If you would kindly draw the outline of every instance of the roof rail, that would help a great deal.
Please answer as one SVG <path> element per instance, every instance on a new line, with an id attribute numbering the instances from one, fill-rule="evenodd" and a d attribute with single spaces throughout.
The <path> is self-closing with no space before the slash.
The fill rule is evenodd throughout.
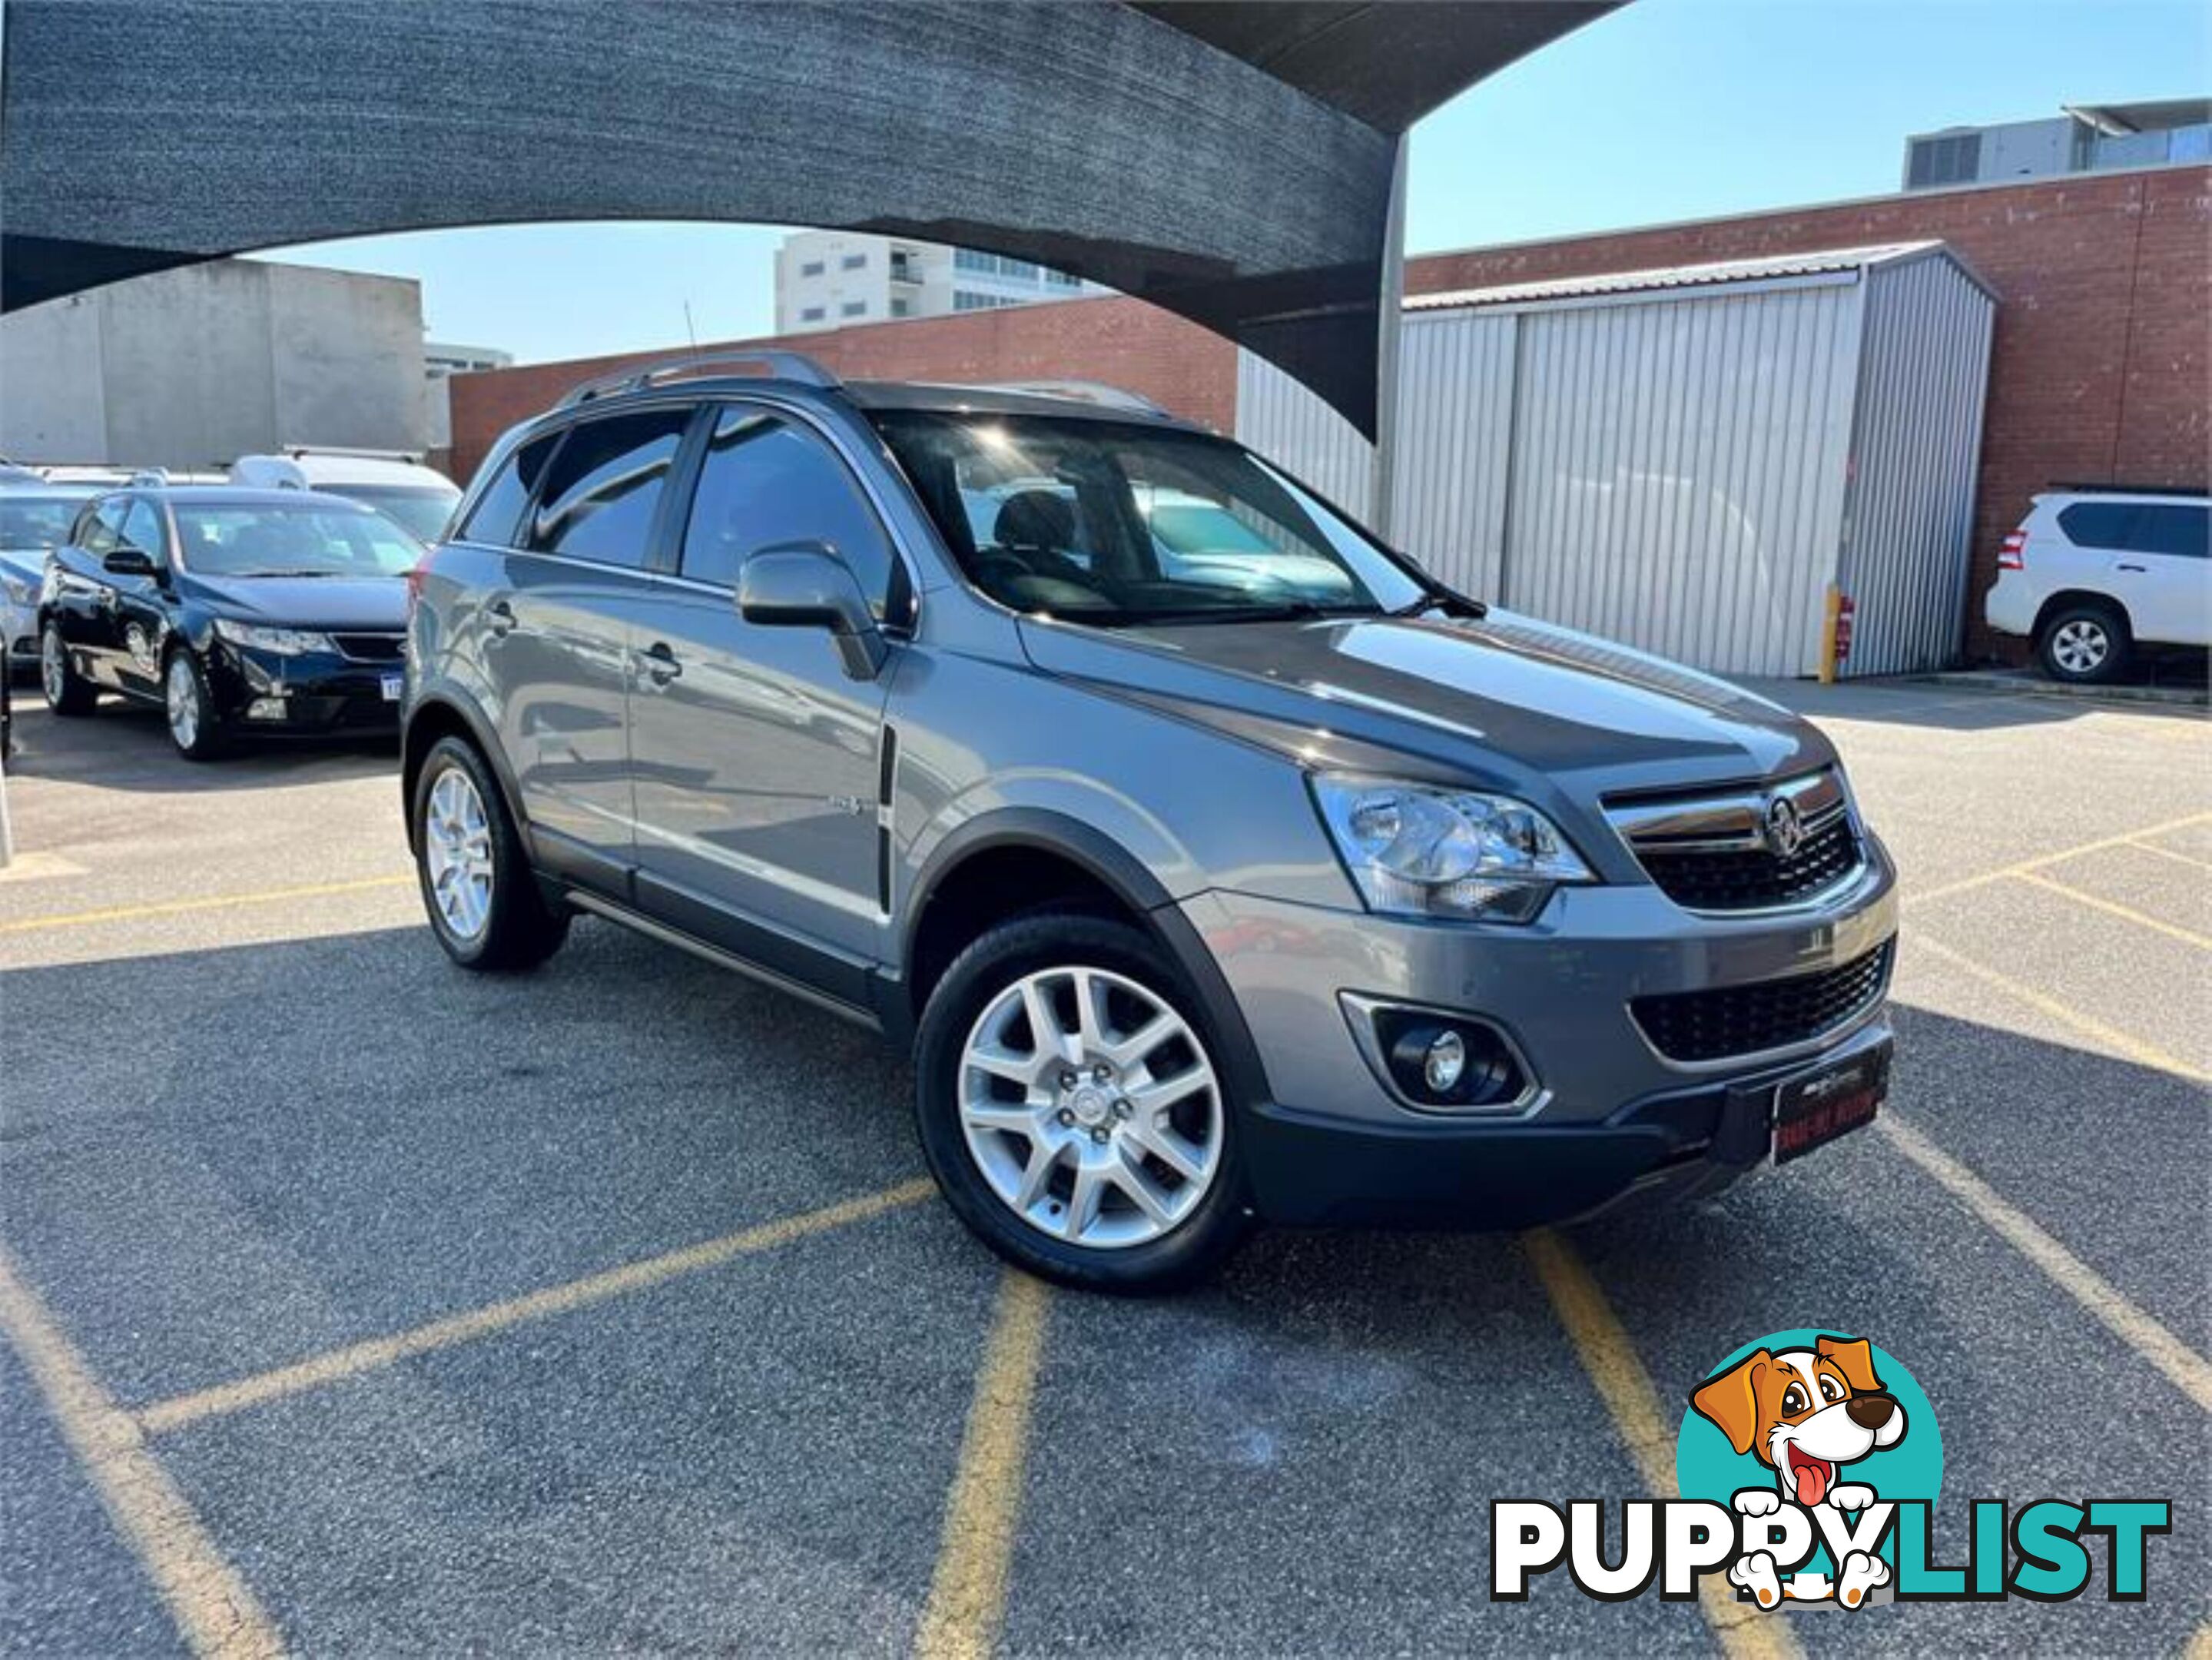
<path id="1" fill-rule="evenodd" d="M 2087 495 L 2105 494 L 2154 495 L 2198 499 L 2212 496 L 2212 491 L 2204 487 L 2105 482 L 2054 481 L 2045 487 L 2049 490 Z"/>
<path id="2" fill-rule="evenodd" d="M 824 389 L 836 389 L 842 385 L 839 378 L 811 356 L 792 350 L 768 349 L 688 356 L 621 371 L 580 383 L 564 396 L 557 407 L 568 408 L 619 392 L 642 390 L 665 381 L 690 377 L 711 368 L 744 364 L 766 371 L 763 378 L 793 381 Z"/>
<path id="3" fill-rule="evenodd" d="M 295 459 L 314 456 L 328 456 L 350 459 L 382 459 L 419 465 L 425 459 L 422 451 L 304 443 L 287 443 L 280 446 L 275 453 L 283 458 Z"/>
<path id="4" fill-rule="evenodd" d="M 1169 411 L 1154 401 L 1140 394 L 1100 382 L 1078 380 L 1036 380 L 1014 382 L 993 382 L 980 389 L 1059 398 L 1165 416 Z"/>

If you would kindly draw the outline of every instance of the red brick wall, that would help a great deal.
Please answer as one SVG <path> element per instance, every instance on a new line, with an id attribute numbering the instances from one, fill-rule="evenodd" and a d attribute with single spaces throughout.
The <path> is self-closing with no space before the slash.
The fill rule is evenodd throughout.
<path id="1" fill-rule="evenodd" d="M 1408 291 L 1429 293 L 1604 272 L 1929 238 L 1946 240 L 1999 291 L 1965 647 L 1977 659 L 2006 649 L 1981 628 L 1979 596 L 1993 576 L 1996 548 L 2034 492 L 2059 479 L 2206 487 L 2212 381 L 2212 168 L 2191 167 L 1926 193 L 1416 258 L 1408 264 Z M 1213 334 L 1137 301 L 1106 298 L 810 333 L 793 343 L 845 376 L 963 382 L 1055 377 L 1094 380 L 1139 391 L 1178 413 L 1225 431 L 1234 428 L 1235 350 Z M 664 351 L 455 376 L 452 381 L 453 476 L 465 481 L 497 435 L 590 375 L 670 354 Z"/>
<path id="2" fill-rule="evenodd" d="M 843 377 L 965 383 L 1045 379 L 1089 379 L 1139 392 L 1183 417 L 1228 433 L 1235 429 L 1236 350 L 1226 339 L 1148 304 L 1122 298 L 1101 298 L 823 331 L 777 343 L 799 348 Z M 453 476 L 466 481 L 497 436 L 511 425 L 547 409 L 574 385 L 592 376 L 683 353 L 675 347 L 655 351 L 456 375 L 451 381 Z M 741 350 L 769 340 L 714 343 L 702 350 Z"/>
<path id="3" fill-rule="evenodd" d="M 1923 194 L 1420 258 L 1409 263 L 1408 291 L 1432 293 L 1700 262 L 1930 238 L 1944 240 L 1994 286 L 1999 296 L 1984 433 L 1965 648 L 1971 658 L 2017 654 L 1981 627 L 1979 597 L 1994 577 L 1996 545 L 2024 514 L 2030 495 L 2056 481 L 2113 482 L 2204 488 L 2212 471 L 2212 169 L 2197 167 Z"/>

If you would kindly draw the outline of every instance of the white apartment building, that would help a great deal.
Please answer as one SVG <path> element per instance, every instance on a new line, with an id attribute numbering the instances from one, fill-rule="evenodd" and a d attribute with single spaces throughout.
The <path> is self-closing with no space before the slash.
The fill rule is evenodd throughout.
<path id="1" fill-rule="evenodd" d="M 858 325 L 1103 295 L 1106 289 L 1030 262 L 937 244 L 857 233 L 808 230 L 787 236 L 775 255 L 776 332 L 792 334 Z"/>

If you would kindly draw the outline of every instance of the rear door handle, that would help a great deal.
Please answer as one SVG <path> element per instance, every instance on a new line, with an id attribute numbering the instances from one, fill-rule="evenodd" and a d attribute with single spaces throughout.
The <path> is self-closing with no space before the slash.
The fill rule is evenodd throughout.
<path id="1" fill-rule="evenodd" d="M 2122 562 L 2116 565 L 2116 569 L 2122 572 L 2142 574 L 2145 572 L 2146 568 L 2139 564 Z"/>
<path id="2" fill-rule="evenodd" d="M 646 676 L 656 685 L 664 685 L 681 676 L 682 666 L 670 646 L 665 642 L 656 643 L 641 654 L 641 666 Z"/>
<path id="3" fill-rule="evenodd" d="M 497 636 L 504 636 L 514 629 L 518 623 L 511 605 L 505 599 L 491 601 L 486 607 L 487 625 L 492 634 Z"/>

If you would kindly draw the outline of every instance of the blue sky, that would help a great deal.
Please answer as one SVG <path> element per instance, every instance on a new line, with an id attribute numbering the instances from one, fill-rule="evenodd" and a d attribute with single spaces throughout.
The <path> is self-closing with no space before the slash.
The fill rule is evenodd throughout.
<path id="1" fill-rule="evenodd" d="M 1414 252 L 1623 227 L 1883 192 L 1897 187 L 1905 134 L 1941 126 L 2056 114 L 2063 104 L 2200 95 L 2212 90 L 2212 6 L 2201 0 L 1638 0 L 1472 89 L 1416 128 L 1409 176 L 1407 246 Z M 783 232 L 758 227 L 596 224 L 501 228 L 362 240 L 288 251 L 283 258 L 417 277 L 423 283 L 426 319 L 434 337 L 507 348 L 526 362 L 683 344 L 687 300 L 700 340 L 763 334 L 772 329 L 772 251 Z"/>

